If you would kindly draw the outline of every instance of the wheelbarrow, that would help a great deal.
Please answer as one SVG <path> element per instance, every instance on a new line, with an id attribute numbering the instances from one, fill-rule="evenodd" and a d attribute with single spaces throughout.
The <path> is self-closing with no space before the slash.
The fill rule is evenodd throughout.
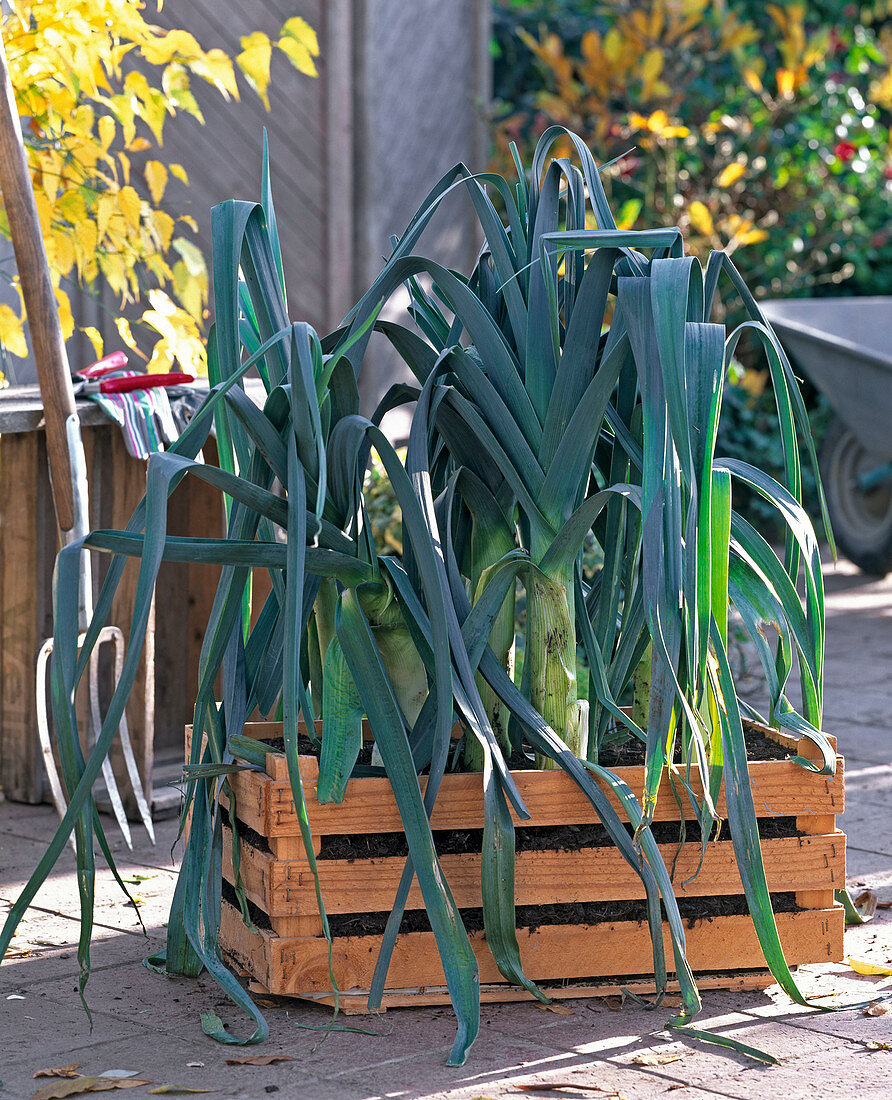
<path id="1" fill-rule="evenodd" d="M 826 398 L 834 414 L 818 458 L 833 530 L 840 550 L 865 573 L 883 576 L 892 570 L 892 297 L 771 300 L 760 304 L 794 364 Z"/>

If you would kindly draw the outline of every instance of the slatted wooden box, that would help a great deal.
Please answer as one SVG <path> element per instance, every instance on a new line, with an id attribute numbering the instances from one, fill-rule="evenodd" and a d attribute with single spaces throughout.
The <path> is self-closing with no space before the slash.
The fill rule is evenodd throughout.
<path id="1" fill-rule="evenodd" d="M 269 752 L 264 772 L 242 772 L 232 777 L 237 819 L 241 824 L 240 877 L 251 908 L 253 926 L 246 925 L 235 905 L 224 899 L 220 935 L 221 946 L 236 971 L 251 979 L 252 990 L 332 1003 L 327 948 L 317 911 L 314 884 L 301 841 L 283 753 Z M 843 761 L 832 779 L 811 773 L 785 759 L 751 761 L 750 771 L 758 817 L 795 819 L 795 834 L 761 840 L 770 891 L 795 894 L 796 910 L 778 913 L 777 922 L 789 964 L 842 960 L 844 916 L 832 893 L 845 883 L 845 840 L 834 819 L 844 808 Z M 351 779 L 343 804 L 320 805 L 315 799 L 316 758 L 301 757 L 301 767 L 325 904 L 330 918 L 359 913 L 389 913 L 405 857 L 324 858 L 322 838 L 401 832 L 400 818 L 386 778 Z M 592 924 L 575 922 L 518 928 L 518 939 L 525 972 L 555 998 L 603 995 L 622 985 L 641 992 L 653 989 L 651 942 L 646 922 L 622 919 Z M 516 867 L 517 906 L 631 901 L 645 897 L 639 878 L 612 846 L 559 851 L 518 851 Z M 701 988 L 755 988 L 771 982 L 749 915 L 738 913 L 685 921 L 688 958 Z M 431 931 L 402 932 L 395 945 L 382 1006 L 448 1003 L 445 980 Z M 536 826 L 580 825 L 597 821 L 591 806 L 563 771 L 520 771 L 513 774 Z M 710 841 L 700 874 L 687 883 L 699 862 L 700 842 L 686 844 L 675 861 L 674 880 L 679 899 L 743 894 L 730 839 Z M 342 1011 L 364 1012 L 381 936 L 334 934 L 333 961 Z M 431 823 L 434 831 L 483 828 L 483 795 L 480 775 L 451 773 L 444 778 Z M 441 864 L 460 909 L 481 907 L 480 854 L 441 855 Z M 529 994 L 503 982 L 480 930 L 470 935 L 479 962 L 482 1001 L 527 1000 Z M 655 821 L 678 821 L 679 809 L 669 789 L 661 790 Z M 245 729 L 260 741 L 281 737 L 281 726 L 265 723 Z M 642 789 L 643 767 L 621 767 L 614 770 L 635 790 Z M 224 842 L 224 879 L 234 882 L 229 829 Z M 796 740 L 765 730 L 790 753 L 798 751 Z M 408 910 L 424 908 L 416 882 L 409 897 Z M 679 845 L 660 846 L 669 867 Z M 665 932 L 667 961 L 673 958 Z M 724 813 L 723 791 L 717 812 Z"/>

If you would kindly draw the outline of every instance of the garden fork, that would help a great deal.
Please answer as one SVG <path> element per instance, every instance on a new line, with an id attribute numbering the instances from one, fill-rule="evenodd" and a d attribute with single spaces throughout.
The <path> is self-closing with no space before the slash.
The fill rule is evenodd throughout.
<path id="1" fill-rule="evenodd" d="M 46 695 L 46 669 L 53 647 L 53 638 L 46 638 L 38 655 L 36 674 L 36 689 L 38 733 L 53 800 L 60 817 L 64 815 L 67 806 L 54 755 L 50 735 Z M 75 522 L 73 527 L 63 535 L 67 544 L 85 536 L 89 530 L 88 485 L 85 454 L 77 414 L 66 419 L 66 431 L 72 477 Z M 93 747 L 102 725 L 99 695 L 99 652 L 102 644 L 114 644 L 114 684 L 118 684 L 123 666 L 125 643 L 122 631 L 116 625 L 102 628 L 90 657 L 89 676 L 90 725 L 87 741 L 88 750 Z M 125 764 L 141 819 L 153 843 L 155 838 L 150 810 L 143 789 L 132 747 L 126 717 L 122 714 L 118 730 Z M 89 552 L 82 549 L 79 560 L 79 648 L 83 643 L 93 612 L 92 583 Z M 102 775 L 112 809 L 128 846 L 132 848 L 131 833 L 111 762 L 108 756 L 102 762 Z"/>

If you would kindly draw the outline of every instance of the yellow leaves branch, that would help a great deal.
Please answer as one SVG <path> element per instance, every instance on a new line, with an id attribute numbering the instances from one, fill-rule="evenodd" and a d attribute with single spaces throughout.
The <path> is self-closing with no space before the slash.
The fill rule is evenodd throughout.
<path id="1" fill-rule="evenodd" d="M 239 99 L 238 71 L 269 108 L 270 58 L 277 49 L 300 74 L 315 76 L 319 45 L 314 29 L 298 16 L 285 21 L 275 41 L 260 31 L 245 36 L 236 59 L 219 49 L 205 50 L 193 34 L 178 28 L 166 30 L 147 21 L 140 0 L 98 0 L 70 5 L 61 18 L 58 0 L 11 0 L 0 22 L 19 113 L 25 121 L 26 144 L 41 226 L 66 335 L 75 327 L 68 298 L 59 281 L 75 276 L 88 286 L 101 275 L 123 304 L 138 300 L 148 277 L 150 308 L 142 320 L 158 337 L 150 360 L 153 370 L 176 360 L 191 370 L 205 361 L 201 333 L 208 292 L 207 268 L 196 244 L 175 235 L 177 221 L 195 231 L 194 220 L 185 215 L 176 220 L 162 208 L 172 177 L 188 187 L 186 170 L 151 153 L 162 145 L 166 120 L 183 111 L 203 121 L 191 84 L 194 78 L 210 84 L 226 99 Z M 22 316 L 5 304 L 0 310 L 0 341 L 10 354 L 27 355 Z M 137 346 L 128 324 L 120 318 L 119 336 L 131 349 Z M 140 63 L 125 73 L 121 64 L 130 54 Z M 9 235 L 5 209 L 0 205 L 0 231 Z M 101 336 L 91 329 L 87 337 L 101 349 Z"/>

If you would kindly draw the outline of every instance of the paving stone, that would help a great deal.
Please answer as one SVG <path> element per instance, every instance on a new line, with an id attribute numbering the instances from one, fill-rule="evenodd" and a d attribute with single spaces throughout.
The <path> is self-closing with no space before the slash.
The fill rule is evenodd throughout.
<path id="1" fill-rule="evenodd" d="M 889 1081 L 892 1074 L 892 1053 L 885 1051 L 870 1052 L 861 1044 L 846 1043 L 823 1049 L 810 1057 L 797 1059 L 781 1066 L 749 1068 L 709 1085 L 721 1095 L 740 1100 L 763 1100 L 767 1097 L 782 1097 L 786 1100 L 849 1100 L 854 1097 L 878 1100 L 889 1096 Z"/>

